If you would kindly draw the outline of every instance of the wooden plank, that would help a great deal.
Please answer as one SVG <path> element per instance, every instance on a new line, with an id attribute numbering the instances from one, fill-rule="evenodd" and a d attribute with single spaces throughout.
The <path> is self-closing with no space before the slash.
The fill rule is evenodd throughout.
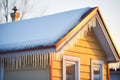
<path id="1" fill-rule="evenodd" d="M 83 53 L 87 55 L 88 54 L 88 55 L 98 55 L 98 56 L 103 56 L 104 57 L 106 56 L 104 52 L 100 50 L 90 49 L 90 48 L 85 48 L 86 47 L 75 46 L 71 49 L 69 51 L 71 51 L 75 53 L 76 52 L 76 53 Z M 67 51 L 68 51 L 68 50 Z"/>
<path id="2" fill-rule="evenodd" d="M 96 42 L 92 42 L 83 40 L 80 40 L 76 42 L 75 45 L 78 46 L 89 48 L 94 49 L 103 50 L 101 46 L 99 46 L 101 45 Z"/>
<path id="3" fill-rule="evenodd" d="M 52 69 L 52 76 L 57 77 L 61 77 L 62 75 L 62 70 L 60 69 Z"/>
<path id="4" fill-rule="evenodd" d="M 107 68 L 104 67 L 103 69 L 104 71 L 104 75 L 107 75 Z"/>
<path id="5" fill-rule="evenodd" d="M 80 78 L 85 79 L 90 79 L 90 73 L 82 73 L 84 72 L 80 73 Z"/>
<path id="6" fill-rule="evenodd" d="M 102 56 L 90 55 L 83 53 L 82 54 L 80 53 L 69 51 L 65 51 L 65 55 L 73 56 L 78 57 L 81 59 L 79 60 L 83 59 L 86 60 L 84 59 L 89 59 L 90 61 L 91 57 L 93 59 L 106 61 L 106 58 Z M 84 60 L 83 62 L 85 62 Z"/>
<path id="7" fill-rule="evenodd" d="M 95 33 L 93 32 L 93 28 L 92 30 L 87 32 L 87 36 L 95 36 Z"/>
<path id="8" fill-rule="evenodd" d="M 52 77 L 52 80 L 62 80 L 62 78 L 60 77 Z"/>
<path id="9" fill-rule="evenodd" d="M 108 80 L 107 77 L 107 75 L 104 75 L 104 79 L 102 80 Z"/>
<path id="10" fill-rule="evenodd" d="M 82 39 L 80 39 L 78 40 L 83 40 L 93 42 L 98 42 L 98 40 L 93 36 L 86 36 Z"/>
<path id="11" fill-rule="evenodd" d="M 85 72 L 90 73 L 90 66 L 86 65 L 80 65 L 80 70 L 81 72 Z"/>
<path id="12" fill-rule="evenodd" d="M 90 80 L 92 79 L 88 79 L 80 78 L 80 80 Z"/>
<path id="13" fill-rule="evenodd" d="M 57 69 L 61 69 L 62 67 L 62 62 L 60 61 L 53 61 L 52 66 L 52 68 Z"/>

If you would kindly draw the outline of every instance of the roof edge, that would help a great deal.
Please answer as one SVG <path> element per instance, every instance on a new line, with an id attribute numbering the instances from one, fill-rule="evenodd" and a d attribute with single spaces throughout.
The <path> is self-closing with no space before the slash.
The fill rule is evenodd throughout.
<path id="1" fill-rule="evenodd" d="M 56 48 L 55 45 L 51 45 L 49 46 L 41 46 L 33 48 L 22 49 L 18 50 L 14 50 L 4 51 L 0 51 L 0 55 L 1 54 L 13 53 L 17 52 L 28 51 L 32 50 L 30 51 L 37 50 L 48 49 L 52 48 Z"/>
<path id="2" fill-rule="evenodd" d="M 113 52 L 114 58 L 115 56 L 116 61 L 120 61 L 119 51 L 117 47 L 116 46 L 115 42 L 114 41 L 108 28 L 104 20 L 103 16 L 102 16 L 100 11 L 98 7 L 96 7 L 97 11 L 99 15 L 99 17 L 100 17 L 102 22 L 105 27 L 104 27 L 106 31 L 111 42 L 113 46 L 115 51 L 116 51 L 117 55 L 116 58 L 114 53 Z"/>
<path id="3" fill-rule="evenodd" d="M 77 31 L 75 30 L 78 30 L 84 26 L 84 23 L 86 23 L 94 16 L 96 11 L 98 10 L 96 9 L 98 8 L 94 7 L 92 8 L 82 15 L 84 16 L 80 17 L 82 18 L 81 22 L 76 25 L 78 26 L 76 26 L 70 31 L 60 40 L 55 44 L 57 50 L 57 48 L 59 48 L 64 41 L 68 40 L 68 39 L 71 35 L 72 34 L 75 32 Z"/>

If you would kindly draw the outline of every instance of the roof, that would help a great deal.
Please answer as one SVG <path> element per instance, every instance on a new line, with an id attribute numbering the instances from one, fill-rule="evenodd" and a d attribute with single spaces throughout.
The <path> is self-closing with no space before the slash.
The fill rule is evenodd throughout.
<path id="1" fill-rule="evenodd" d="M 81 18 L 84 13 L 91 9 L 92 8 L 87 7 L 85 8 L 80 9 L 64 12 L 52 15 L 36 18 L 33 19 L 20 21 L 3 24 L 0 24 L 0 52 L 7 51 L 16 50 L 20 50 L 24 49 L 33 48 L 41 46 L 48 46 L 53 45 L 67 33 L 76 25 L 81 21 Z"/>
<path id="2" fill-rule="evenodd" d="M 109 32 L 106 25 L 98 8 L 99 7 L 92 8 L 89 7 L 85 8 L 69 11 L 56 14 L 33 19 L 20 21 L 16 22 L 9 23 L 5 24 L 0 24 L 0 53 L 8 52 L 13 51 L 38 49 L 54 48 L 57 51 L 62 48 L 65 45 L 72 40 L 72 38 L 76 36 L 77 35 L 81 37 L 81 34 L 83 34 L 87 32 L 88 28 L 94 27 L 95 26 L 95 28 L 93 28 L 93 30 L 96 36 L 103 48 L 107 56 L 107 60 L 111 62 L 119 61 L 120 59 L 120 57 L 117 49 Z M 95 23 L 96 24 L 98 25 L 96 27 Z"/>

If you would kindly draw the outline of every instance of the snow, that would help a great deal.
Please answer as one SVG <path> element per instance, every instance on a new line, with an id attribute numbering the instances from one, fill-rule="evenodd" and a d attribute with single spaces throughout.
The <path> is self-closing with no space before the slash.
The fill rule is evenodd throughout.
<path id="1" fill-rule="evenodd" d="M 20 21 L 3 24 L 0 24 L 0 52 L 2 51 L 17 50 L 21 49 L 37 47 L 39 46 L 54 45 L 57 40 L 61 38 L 79 22 L 80 22 L 81 18 L 82 15 L 90 9 L 89 7 L 85 7 L 87 8 L 78 9 L 69 11 L 56 14 L 32 19 Z"/>

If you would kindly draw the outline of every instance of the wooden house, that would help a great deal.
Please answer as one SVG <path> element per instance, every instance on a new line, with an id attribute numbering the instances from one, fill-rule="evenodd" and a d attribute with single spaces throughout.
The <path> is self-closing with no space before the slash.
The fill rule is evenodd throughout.
<path id="1" fill-rule="evenodd" d="M 109 65 L 107 65 L 111 62 L 116 62 L 120 60 L 120 55 L 119 57 L 118 51 L 116 47 L 104 21 L 98 8 L 99 7 L 92 8 L 89 7 L 85 8 L 69 11 L 56 14 L 42 17 L 33 19 L 20 21 L 4 24 L 0 24 L 0 80 L 110 80 Z"/>

